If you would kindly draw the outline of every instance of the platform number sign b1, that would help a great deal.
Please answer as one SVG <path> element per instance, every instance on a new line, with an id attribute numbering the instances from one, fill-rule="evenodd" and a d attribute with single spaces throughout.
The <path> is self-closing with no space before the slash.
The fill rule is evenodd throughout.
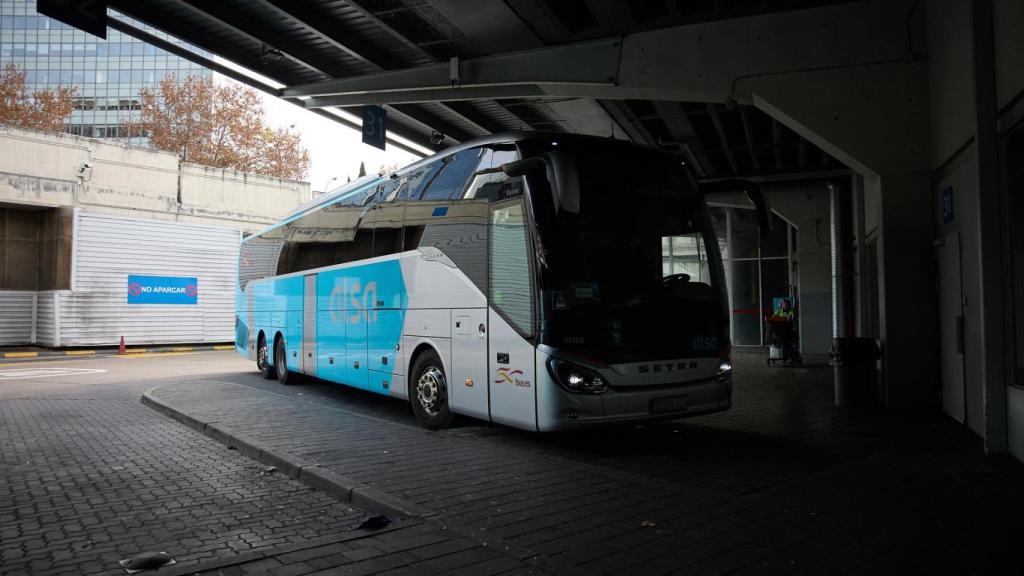
<path id="1" fill-rule="evenodd" d="M 942 196 L 941 200 L 942 206 L 942 221 L 944 225 L 952 224 L 955 218 L 954 211 L 953 186 L 947 186 L 942 192 Z"/>
<path id="2" fill-rule="evenodd" d="M 362 142 L 380 149 L 385 150 L 387 123 L 387 114 L 383 107 L 367 105 L 362 108 Z"/>

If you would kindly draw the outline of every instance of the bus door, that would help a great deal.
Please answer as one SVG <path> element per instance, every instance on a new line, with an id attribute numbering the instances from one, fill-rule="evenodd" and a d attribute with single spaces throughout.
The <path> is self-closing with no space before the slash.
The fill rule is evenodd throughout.
<path id="1" fill-rule="evenodd" d="M 311 376 L 316 376 L 317 353 L 316 349 L 317 339 L 317 274 L 304 275 L 303 319 L 301 372 Z"/>
<path id="2" fill-rule="evenodd" d="M 531 252 L 524 199 L 522 195 L 491 204 L 489 250 L 489 344 L 491 419 L 495 422 L 520 427 L 536 427 L 536 401 L 535 348 L 531 341 L 534 335 L 535 300 Z"/>

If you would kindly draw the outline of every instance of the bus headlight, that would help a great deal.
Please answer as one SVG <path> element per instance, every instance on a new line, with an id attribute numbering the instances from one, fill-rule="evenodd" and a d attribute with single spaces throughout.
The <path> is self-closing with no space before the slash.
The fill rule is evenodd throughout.
<path id="1" fill-rule="evenodd" d="M 568 391 L 574 393 L 580 393 L 599 394 L 605 392 L 608 388 L 608 384 L 604 377 L 592 369 L 552 357 L 548 360 L 547 365 L 550 373 L 557 383 Z"/>
<path id="2" fill-rule="evenodd" d="M 715 377 L 717 381 L 721 382 L 731 378 L 732 366 L 730 359 L 727 357 L 725 357 L 720 360 L 719 370 Z"/>

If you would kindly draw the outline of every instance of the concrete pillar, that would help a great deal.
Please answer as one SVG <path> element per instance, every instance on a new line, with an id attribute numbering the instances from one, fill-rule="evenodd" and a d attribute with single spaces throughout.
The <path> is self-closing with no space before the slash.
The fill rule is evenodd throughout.
<path id="1" fill-rule="evenodd" d="M 934 235 L 931 219 L 931 177 L 928 171 L 886 175 L 879 178 L 882 199 L 879 274 L 879 309 L 881 313 L 880 332 L 884 344 L 883 371 L 885 377 L 883 391 L 886 406 L 895 410 L 936 411 L 940 402 L 940 389 L 938 380 L 937 333 L 935 275 L 932 240 Z"/>
<path id="2" fill-rule="evenodd" d="M 866 335 L 877 336 L 870 327 L 874 324 L 872 319 L 871 290 L 868 281 L 868 273 L 869 261 L 867 238 L 867 234 L 877 232 L 877 223 L 872 222 L 870 226 L 867 220 L 866 195 L 864 178 L 860 175 L 854 175 L 851 180 L 853 207 L 853 225 L 854 279 L 855 303 L 856 313 L 853 333 L 862 336 Z"/>
<path id="3" fill-rule="evenodd" d="M 972 13 L 973 83 L 975 106 L 975 136 L 978 164 L 978 212 L 979 250 L 976 256 L 980 265 L 981 348 L 982 352 L 981 377 L 984 388 L 984 435 L 987 452 L 1005 452 L 1007 448 L 1007 365 L 1010 359 L 1005 350 L 1005 278 L 1003 268 L 1003 212 L 1005 203 L 1000 193 L 999 156 L 996 130 L 997 116 L 993 7 L 992 0 L 972 0 Z"/>

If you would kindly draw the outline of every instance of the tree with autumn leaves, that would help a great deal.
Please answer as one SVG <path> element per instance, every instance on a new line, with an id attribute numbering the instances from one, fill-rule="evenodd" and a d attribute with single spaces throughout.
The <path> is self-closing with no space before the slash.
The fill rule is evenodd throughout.
<path id="1" fill-rule="evenodd" d="M 138 120 L 125 123 L 131 136 L 146 136 L 153 147 L 176 153 L 185 162 L 291 179 L 303 179 L 309 170 L 310 160 L 308 151 L 301 145 L 300 136 L 288 129 L 274 129 L 266 124 L 260 99 L 255 90 L 241 85 L 216 83 L 213 78 L 190 76 L 179 82 L 174 76 L 168 76 L 154 88 L 142 88 L 139 93 L 141 110 Z"/>
<path id="2" fill-rule="evenodd" d="M 42 90 L 29 93 L 26 87 L 26 73 L 13 64 L 7 64 L 0 73 L 0 125 L 7 125 L 30 129 L 52 132 L 60 132 L 73 111 L 73 99 L 76 89 L 72 87 L 59 87 L 53 90 Z"/>

